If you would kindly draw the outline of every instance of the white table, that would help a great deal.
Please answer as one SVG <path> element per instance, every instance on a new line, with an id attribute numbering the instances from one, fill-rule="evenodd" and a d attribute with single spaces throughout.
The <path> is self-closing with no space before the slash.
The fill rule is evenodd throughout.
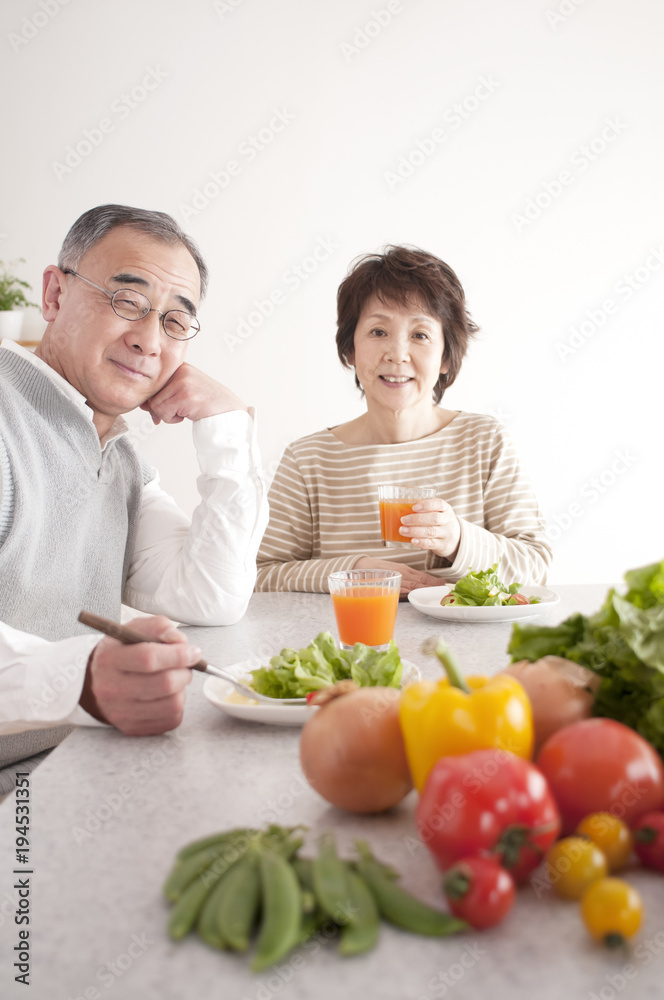
<path id="1" fill-rule="evenodd" d="M 303 782 L 298 760 L 299 730 L 233 721 L 211 705 L 201 693 L 205 677 L 196 675 L 189 689 L 185 719 L 178 733 L 152 738 L 126 738 L 111 730 L 80 729 L 71 735 L 32 775 L 31 982 L 29 989 L 13 982 L 12 947 L 19 942 L 14 921 L 14 796 L 0 807 L 0 996 L 48 1000 L 107 997 L 129 1000 L 305 998 L 427 1000 L 447 994 L 455 1000 L 521 998 L 580 1000 L 661 996 L 664 947 L 664 881 L 653 874 L 636 871 L 628 876 L 643 894 L 648 916 L 631 954 L 612 955 L 593 945 L 582 928 L 577 906 L 523 887 L 510 918 L 490 932 L 440 940 L 411 936 L 383 924 L 377 949 L 365 956 L 342 960 L 330 944 L 301 949 L 294 964 L 287 957 L 278 970 L 252 976 L 246 956 L 215 953 L 193 937 L 176 945 L 166 936 L 167 906 L 160 889 L 177 848 L 194 837 L 237 825 L 308 823 L 310 845 L 320 830 L 334 827 L 341 852 L 348 855 L 357 836 L 368 838 L 379 857 L 396 865 L 407 888 L 435 905 L 442 905 L 438 873 L 425 847 L 418 846 L 413 823 L 414 792 L 390 815 L 361 818 L 332 809 Z M 334 629 L 330 598 L 324 595 L 255 594 L 244 620 L 231 628 L 189 630 L 210 662 L 226 665 L 258 655 L 265 659 L 284 645 L 304 645 L 322 629 Z M 435 661 L 423 658 L 418 649 L 424 637 L 443 632 L 467 672 L 494 672 L 506 664 L 510 625 L 445 625 L 400 604 L 395 634 L 403 655 L 421 665 L 426 675 L 436 676 Z M 606 586 L 559 586 L 562 602 L 547 619 L 554 623 L 575 611 L 592 612 L 602 604 Z"/>

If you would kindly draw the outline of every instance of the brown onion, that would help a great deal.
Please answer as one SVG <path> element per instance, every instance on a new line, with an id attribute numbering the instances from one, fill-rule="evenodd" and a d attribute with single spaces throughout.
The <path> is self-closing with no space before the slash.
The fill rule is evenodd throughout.
<path id="1" fill-rule="evenodd" d="M 592 711 L 595 693 L 600 683 L 600 677 L 581 665 L 560 656 L 548 655 L 532 662 L 525 660 L 512 663 L 504 672 L 514 676 L 524 687 L 532 705 L 535 742 L 534 754 L 552 734 L 565 726 L 589 717 Z"/>
<path id="2" fill-rule="evenodd" d="M 321 707 L 306 723 L 302 731 L 300 746 L 301 767 L 307 780 L 322 797 L 339 808 L 355 813 L 371 813 L 383 811 L 399 803 L 413 787 L 408 765 L 399 720 L 400 690 L 384 687 L 357 688 L 352 682 L 343 681 L 317 693 L 310 702 Z"/>

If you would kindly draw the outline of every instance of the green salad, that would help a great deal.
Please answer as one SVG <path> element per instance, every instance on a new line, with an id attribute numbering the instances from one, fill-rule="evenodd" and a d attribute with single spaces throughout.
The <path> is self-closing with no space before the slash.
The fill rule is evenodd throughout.
<path id="1" fill-rule="evenodd" d="M 523 605 L 540 603 L 540 599 L 536 597 L 527 597 L 520 592 L 522 584 L 514 583 L 508 586 L 501 582 L 496 573 L 499 563 L 495 563 L 486 570 L 474 572 L 469 568 L 468 574 L 459 580 L 451 591 L 441 601 L 441 606 L 455 605 L 462 606 Z"/>
<path id="2" fill-rule="evenodd" d="M 533 661 L 549 654 L 563 657 L 589 668 L 601 677 L 601 684 L 596 694 L 593 711 L 595 715 L 616 719 L 636 730 L 664 756 L 664 560 L 629 571 L 624 576 L 628 591 L 622 596 L 611 588 L 600 611 L 589 617 L 576 613 L 555 627 L 514 624 L 508 651 L 513 661 L 525 659 Z"/>
<path id="3" fill-rule="evenodd" d="M 387 650 L 379 651 L 357 642 L 350 650 L 340 649 L 330 632 L 322 632 L 304 649 L 283 648 L 278 655 L 271 658 L 269 667 L 262 667 L 251 671 L 252 678 L 251 685 L 258 693 L 275 698 L 305 697 L 309 693 L 331 685 L 341 680 L 351 679 L 359 686 L 383 686 L 399 688 L 402 675 L 402 664 L 397 646 L 392 639 Z"/>

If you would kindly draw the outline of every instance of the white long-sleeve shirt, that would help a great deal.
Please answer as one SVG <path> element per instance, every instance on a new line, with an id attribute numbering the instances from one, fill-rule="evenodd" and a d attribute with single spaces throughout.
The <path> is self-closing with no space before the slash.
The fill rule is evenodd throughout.
<path id="1" fill-rule="evenodd" d="M 193 438 L 200 469 L 197 486 L 201 499 L 190 520 L 155 479 L 144 486 L 135 545 L 123 596 L 124 603 L 149 614 L 164 614 L 177 621 L 195 625 L 228 625 L 240 620 L 246 609 L 256 578 L 256 552 L 268 520 L 267 493 L 260 466 L 253 412 L 232 411 L 193 422 Z M 68 723 L 91 725 L 100 724 L 78 705 L 89 655 L 101 637 L 97 635 L 79 635 L 53 643 L 0 622 L 0 735 Z M 93 413 L 82 395 L 52 368 L 16 343 L 4 340 L 0 346 L 15 351 L 39 367 L 92 422 Z M 102 448 L 129 428 L 120 416 L 101 442 Z"/>

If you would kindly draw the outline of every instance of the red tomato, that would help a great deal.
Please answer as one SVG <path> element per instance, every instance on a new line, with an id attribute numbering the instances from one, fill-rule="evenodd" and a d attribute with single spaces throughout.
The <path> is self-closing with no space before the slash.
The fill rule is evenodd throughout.
<path id="1" fill-rule="evenodd" d="M 465 920 L 475 929 L 486 929 L 499 923 L 511 909 L 515 898 L 515 884 L 511 875 L 493 859 L 482 857 L 468 857 L 461 860 L 446 872 L 443 881 L 443 888 L 453 915 Z"/>
<path id="2" fill-rule="evenodd" d="M 641 862 L 647 867 L 664 873 L 664 812 L 651 812 L 643 816 L 633 829 L 634 848 Z"/>
<path id="3" fill-rule="evenodd" d="M 517 882 L 524 880 L 539 864 L 549 846 L 560 833 L 560 818 L 552 795 L 542 774 L 531 763 L 504 750 L 493 748 L 458 756 L 441 758 L 432 768 L 418 803 L 416 815 L 420 837 L 429 848 L 443 871 L 465 856 L 494 856 Z"/>
<path id="4" fill-rule="evenodd" d="M 651 745 L 632 729 L 616 721 L 602 718 L 593 718 L 576 722 L 557 731 L 546 741 L 535 762 L 547 779 L 561 814 L 564 834 L 572 833 L 585 815 L 597 812 L 608 812 L 624 821 L 630 828 L 645 813 L 660 809 L 664 804 L 664 769 L 657 753 Z"/>

